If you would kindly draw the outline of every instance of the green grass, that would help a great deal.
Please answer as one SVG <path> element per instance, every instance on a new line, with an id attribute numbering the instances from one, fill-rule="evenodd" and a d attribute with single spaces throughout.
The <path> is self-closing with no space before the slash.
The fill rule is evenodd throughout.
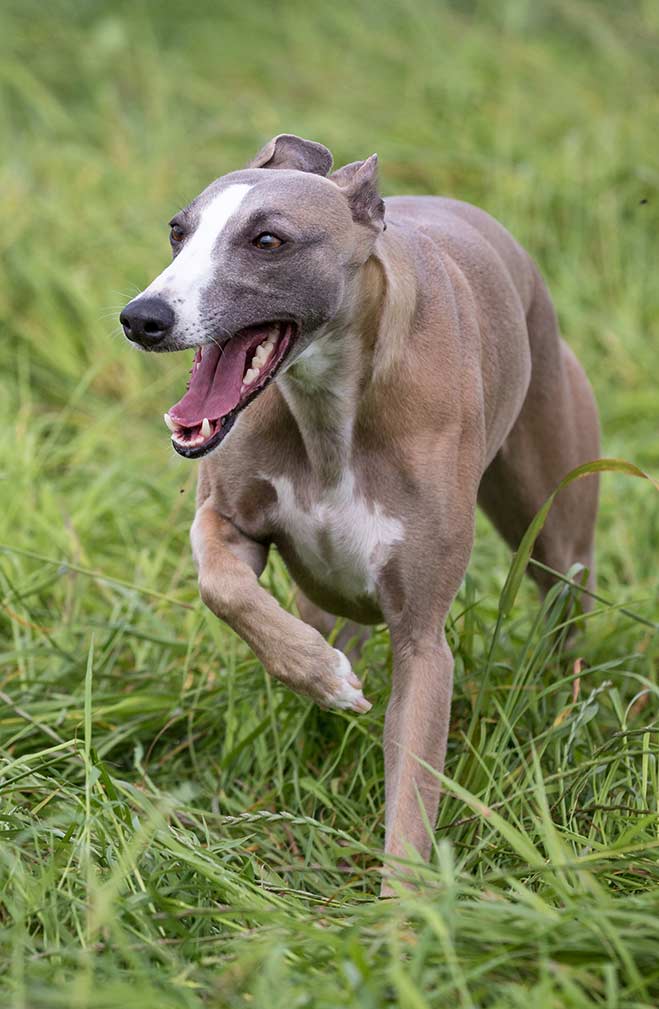
<path id="1" fill-rule="evenodd" d="M 458 661 L 445 795 L 423 892 L 385 903 L 375 900 L 383 832 L 382 725 L 390 659 L 386 634 L 375 631 L 360 668 L 375 708 L 362 718 L 324 713 L 270 681 L 244 645 L 207 613 L 199 602 L 186 536 L 193 509 L 194 466 L 172 457 L 160 414 L 180 394 L 184 361 L 133 354 L 118 332 L 116 311 L 167 262 L 166 220 L 210 179 L 242 164 L 270 135 L 287 130 L 323 140 L 341 163 L 379 151 L 384 192 L 442 192 L 481 204 L 500 218 L 537 257 L 554 295 L 564 332 L 588 368 L 601 405 L 605 455 L 626 457 L 655 475 L 659 472 L 657 357 L 659 350 L 659 115 L 659 11 L 653 2 L 401 2 L 159 4 L 8 0 L 0 17 L 1 280 L 0 427 L 0 1002 L 12 1009 L 261 1007 L 269 1009 L 484 1007 L 641 1009 L 659 1002 L 659 660 L 658 611 L 659 497 L 648 482 L 605 473 L 598 536 L 599 588 L 602 598 L 573 648 L 564 645 L 560 589 L 541 607 L 527 583 L 493 640 L 510 555 L 482 520 L 471 569 L 453 610 L 449 636 Z M 291 585 L 275 557 L 264 579 L 281 600 L 290 604 Z"/>

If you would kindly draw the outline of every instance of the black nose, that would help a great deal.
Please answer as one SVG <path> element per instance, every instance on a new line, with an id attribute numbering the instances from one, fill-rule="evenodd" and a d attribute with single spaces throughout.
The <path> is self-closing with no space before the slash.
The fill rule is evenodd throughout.
<path id="1" fill-rule="evenodd" d="M 175 316 L 173 311 L 166 301 L 158 297 L 139 297 L 125 307 L 120 316 L 120 321 L 126 337 L 130 340 L 150 349 L 156 346 L 167 336 L 175 321 Z"/>

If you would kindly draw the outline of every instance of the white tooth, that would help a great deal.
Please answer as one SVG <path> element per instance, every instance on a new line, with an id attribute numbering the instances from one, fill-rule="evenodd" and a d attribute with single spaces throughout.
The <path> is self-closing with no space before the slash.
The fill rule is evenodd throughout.
<path id="1" fill-rule="evenodd" d="M 170 432 L 175 433 L 178 431 L 178 427 L 172 419 L 168 413 L 165 413 L 163 417 L 164 421 Z"/>
<path id="2" fill-rule="evenodd" d="M 243 385 L 248 385 L 254 382 L 259 376 L 260 372 L 260 368 L 250 368 L 245 374 L 243 381 Z"/>
<path id="3" fill-rule="evenodd" d="M 269 359 L 273 351 L 272 345 L 263 343 L 259 346 L 253 358 L 252 365 L 255 365 L 259 367 L 263 366 Z"/>
<path id="4" fill-rule="evenodd" d="M 208 418 L 204 418 L 201 425 L 201 432 L 202 436 L 206 439 L 211 436 L 211 426 Z"/>

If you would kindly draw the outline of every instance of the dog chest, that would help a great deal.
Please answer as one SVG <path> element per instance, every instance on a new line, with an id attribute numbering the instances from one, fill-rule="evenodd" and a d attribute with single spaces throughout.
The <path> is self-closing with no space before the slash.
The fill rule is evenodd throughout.
<path id="1" fill-rule="evenodd" d="M 273 516 L 276 526 L 291 542 L 300 561 L 317 584 L 330 587 L 337 594 L 350 599 L 374 596 L 378 573 L 386 562 L 394 545 L 402 541 L 404 530 L 401 520 L 386 514 L 377 502 L 366 500 L 356 487 L 354 475 L 348 471 L 337 485 L 320 491 L 302 504 L 302 496 L 297 494 L 293 481 L 284 476 L 270 477 L 270 482 L 278 495 Z"/>

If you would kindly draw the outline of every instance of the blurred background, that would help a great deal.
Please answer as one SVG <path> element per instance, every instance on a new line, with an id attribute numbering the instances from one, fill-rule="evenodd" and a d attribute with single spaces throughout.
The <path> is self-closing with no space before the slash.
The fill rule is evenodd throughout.
<path id="1" fill-rule="evenodd" d="M 289 131 L 327 144 L 338 164 L 379 153 L 382 193 L 439 193 L 477 203 L 502 221 L 536 258 L 553 294 L 563 333 L 585 365 L 600 404 L 604 455 L 625 457 L 656 475 L 659 470 L 659 283 L 659 7 L 655 0 L 619 4 L 605 0 L 436 0 L 230 3 L 127 0 L 4 0 L 0 14 L 0 249 L 0 744 L 8 760 L 87 735 L 86 762 L 93 751 L 135 789 L 161 789 L 194 807 L 239 814 L 247 808 L 290 809 L 301 816 L 325 816 L 376 850 L 381 841 L 381 768 L 378 742 L 387 688 L 388 644 L 377 632 L 367 657 L 374 711 L 366 729 L 353 730 L 269 684 L 246 648 L 202 611 L 188 548 L 196 466 L 173 455 L 161 413 L 181 395 L 181 357 L 137 354 L 121 336 L 117 313 L 169 260 L 167 220 L 216 176 L 242 166 L 268 138 Z M 658 497 L 645 481 L 604 474 L 598 540 L 600 591 L 607 602 L 590 622 L 581 650 L 593 668 L 610 668 L 617 692 L 583 719 L 585 756 L 620 727 L 621 714 L 642 683 L 657 684 Z M 475 705 L 474 680 L 485 662 L 510 556 L 481 519 L 470 573 L 455 607 L 451 638 L 457 654 L 457 729 L 453 730 L 448 770 L 476 793 L 485 786 L 458 766 L 461 721 Z M 48 889 L 46 876 L 31 877 L 33 851 L 51 852 L 52 829 L 76 838 L 87 765 L 67 751 L 45 789 L 11 801 L 17 835 L 10 871 Z M 520 647 L 535 632 L 538 600 L 526 585 L 496 655 L 502 682 L 518 664 Z M 532 741 L 560 711 L 564 700 L 550 693 L 519 730 Z M 298 824 L 291 848 L 321 862 L 329 840 Z M 263 826 L 256 847 L 270 863 L 291 838 Z M 106 851 L 112 829 L 88 818 L 85 850 Z M 290 603 L 290 586 L 275 557 L 265 580 L 285 604 Z M 78 911 L 76 883 L 68 881 L 66 914 L 54 906 L 52 923 Z M 29 914 L 27 930 L 38 948 L 49 927 Z M 13 916 L 32 906 L 26 891 L 14 896 Z M 94 639 L 93 683 L 83 684 Z M 623 603 L 645 623 L 618 612 Z M 138 928 L 151 929 L 148 907 Z"/>
<path id="2" fill-rule="evenodd" d="M 169 512 L 192 467 L 172 458 L 160 414 L 180 393 L 181 359 L 139 358 L 119 334 L 117 312 L 168 261 L 167 220 L 212 179 L 243 164 L 267 138 L 283 130 L 319 140 L 331 147 L 337 164 L 379 152 L 383 193 L 442 193 L 480 204 L 499 218 L 535 256 L 551 288 L 565 335 L 587 366 L 601 405 L 605 451 L 651 467 L 659 462 L 657 373 L 659 286 L 656 282 L 659 168 L 656 3 L 584 2 L 376 2 L 197 4 L 56 1 L 48 5 L 6 0 L 0 33 L 2 254 L 0 301 L 2 403 L 4 540 L 28 537 L 32 545 L 110 562 L 122 574 L 157 531 L 170 530 Z M 651 573 L 654 502 L 646 489 L 605 477 L 602 549 L 614 566 L 601 565 L 603 577 L 641 579 Z M 628 522 L 631 499 L 639 512 Z"/>
<path id="3" fill-rule="evenodd" d="M 379 152 L 383 193 L 441 193 L 477 203 L 498 217 L 536 257 L 554 295 L 564 334 L 586 364 L 601 405 L 605 454 L 622 454 L 649 468 L 659 462 L 657 373 L 659 286 L 656 282 L 659 168 L 656 3 L 501 2 L 306 3 L 194 4 L 57 1 L 44 4 L 3 3 L 1 41 L 2 220 L 1 357 L 3 457 L 5 540 L 28 535 L 31 543 L 85 558 L 118 552 L 118 574 L 168 523 L 179 482 L 189 480 L 192 467 L 172 457 L 160 414 L 180 393 L 181 359 L 139 356 L 122 339 L 116 313 L 168 262 L 167 220 L 214 177 L 241 166 L 269 136 L 285 131 L 320 140 L 332 149 L 337 164 Z M 650 573 L 653 499 L 646 489 L 605 477 L 602 552 L 615 552 L 614 577 L 636 579 Z M 638 509 L 635 522 L 627 522 L 630 499 Z"/>

